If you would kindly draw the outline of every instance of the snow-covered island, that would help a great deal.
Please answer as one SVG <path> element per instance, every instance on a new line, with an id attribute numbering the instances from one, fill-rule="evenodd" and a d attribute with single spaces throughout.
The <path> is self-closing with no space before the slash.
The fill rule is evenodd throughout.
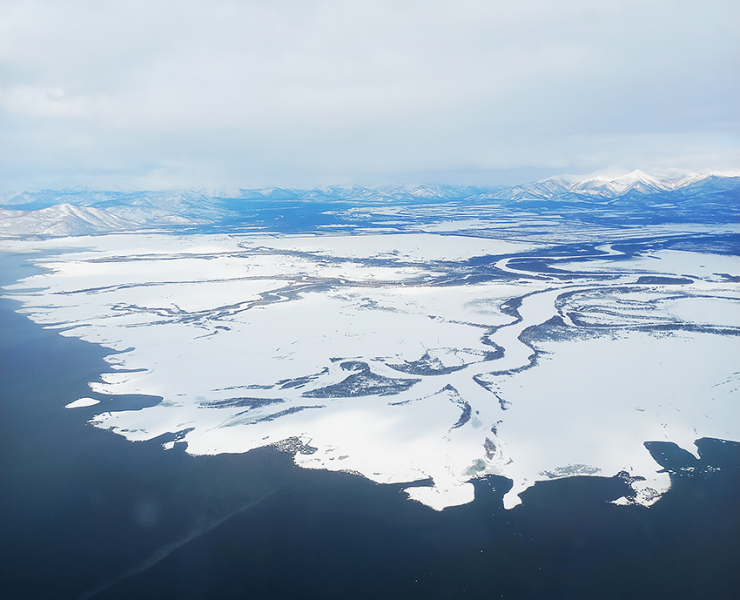
<path id="1" fill-rule="evenodd" d="M 242 194 L 242 202 L 258 206 L 257 217 L 239 220 L 236 201 L 212 200 L 213 214 L 166 213 L 161 202 L 149 231 L 132 233 L 128 225 L 147 212 L 131 200 L 80 200 L 50 224 L 45 220 L 60 202 L 24 210 L 17 196 L 3 215 L 1 251 L 32 253 L 32 262 L 44 270 L 3 290 L 36 323 L 108 348 L 110 371 L 90 383 L 91 396 L 66 406 L 87 412 L 91 423 L 137 442 L 169 434 L 164 449 L 183 442 L 191 454 L 239 453 L 271 444 L 294 453 L 296 464 L 306 468 L 354 471 L 378 483 L 409 483 L 408 496 L 437 510 L 473 500 L 472 479 L 494 473 L 514 482 L 503 503 L 515 507 L 520 493 L 538 481 L 577 475 L 624 476 L 635 491 L 617 502 L 650 505 L 669 487 L 669 480 L 644 443 L 670 441 L 691 452 L 701 437 L 740 441 L 740 258 L 738 250 L 737 178 L 690 178 L 669 184 L 632 173 L 613 182 L 553 180 L 506 190 L 409 189 L 372 193 L 325 191 L 311 219 L 279 230 L 274 212 L 285 202 L 282 218 L 291 219 L 293 202 L 311 208 L 311 198 L 289 195 L 267 204 L 271 192 Z M 116 401 L 125 394 L 153 397 L 146 407 L 130 411 Z M 727 201 L 712 213 L 706 210 L 706 196 Z M 102 229 L 90 232 L 92 210 Z M 629 210 L 636 201 L 644 206 L 640 215 Z M 87 229 L 74 229 L 88 214 Z"/>

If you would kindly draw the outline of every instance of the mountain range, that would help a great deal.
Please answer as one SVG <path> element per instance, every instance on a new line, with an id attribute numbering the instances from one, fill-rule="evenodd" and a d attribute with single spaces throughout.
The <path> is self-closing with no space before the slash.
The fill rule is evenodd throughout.
<path id="1" fill-rule="evenodd" d="M 386 186 L 375 188 L 337 186 L 310 190 L 276 188 L 231 190 L 218 192 L 187 190 L 141 192 L 112 192 L 83 190 L 41 191 L 0 194 L 0 237 L 13 238 L 30 236 L 55 237 L 149 230 L 160 231 L 202 230 L 237 231 L 252 229 L 281 230 L 281 226 L 297 218 L 303 231 L 347 224 L 338 216 L 365 206 L 371 216 L 380 206 L 477 206 L 498 207 L 503 214 L 525 211 L 533 214 L 571 216 L 582 220 L 629 224 L 690 222 L 740 224 L 740 172 L 720 174 L 691 174 L 668 178 L 656 178 L 639 171 L 619 175 L 599 174 L 583 177 L 564 176 L 508 187 L 484 187 L 429 185 Z M 450 210 L 444 210 L 444 219 L 450 219 Z"/>

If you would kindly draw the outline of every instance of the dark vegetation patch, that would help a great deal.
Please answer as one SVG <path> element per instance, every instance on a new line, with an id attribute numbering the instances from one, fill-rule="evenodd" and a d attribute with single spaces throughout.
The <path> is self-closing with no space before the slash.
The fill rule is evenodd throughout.
<path id="1" fill-rule="evenodd" d="M 461 400 L 457 403 L 462 406 L 462 411 L 460 416 L 458 420 L 450 429 L 456 429 L 461 427 L 470 421 L 472 413 L 472 409 L 469 403 L 465 401 Z"/>
<path id="2" fill-rule="evenodd" d="M 270 405 L 284 402 L 284 400 L 279 398 L 266 398 L 244 397 L 237 397 L 228 399 L 204 402 L 199 405 L 199 408 L 232 408 L 237 407 L 241 408 L 254 409 Z"/>
<path id="3" fill-rule="evenodd" d="M 521 306 L 523 302 L 523 296 L 510 299 L 501 304 L 500 307 L 501 312 L 516 319 L 516 323 L 522 320 L 518 310 Z"/>
<path id="4" fill-rule="evenodd" d="M 285 379 L 279 381 L 275 384 L 280 386 L 280 389 L 297 388 L 305 387 L 304 386 L 312 381 L 316 380 L 321 375 L 328 373 L 328 368 L 325 368 L 321 373 L 317 374 L 304 376 L 292 379 Z"/>
<path id="5" fill-rule="evenodd" d="M 330 398 L 357 397 L 373 395 L 384 396 L 398 394 L 407 390 L 416 383 L 420 381 L 419 379 L 398 379 L 386 377 L 373 373 L 367 363 L 360 361 L 346 361 L 340 365 L 343 370 L 352 371 L 352 374 L 339 383 L 302 393 L 304 397 L 319 398 Z"/>
<path id="6" fill-rule="evenodd" d="M 304 410 L 311 409 L 324 408 L 324 405 L 313 405 L 311 406 L 303 406 L 291 407 L 282 411 L 277 412 L 258 419 L 252 422 L 253 423 L 267 422 L 272 421 L 287 415 L 294 414 L 300 412 Z"/>
<path id="7" fill-rule="evenodd" d="M 443 362 L 438 358 L 430 356 L 429 352 L 426 352 L 418 361 L 407 361 L 402 364 L 394 364 L 386 363 L 388 367 L 398 371 L 414 375 L 439 375 L 448 374 L 466 368 L 466 364 L 451 366 L 445 366 Z M 495 353 L 488 353 L 484 356 L 484 360 L 488 360 L 487 355 Z"/>
<path id="8" fill-rule="evenodd" d="M 638 284 L 659 285 L 685 285 L 693 283 L 693 280 L 688 278 L 679 278 L 655 276 L 641 276 L 636 283 Z"/>
<path id="9" fill-rule="evenodd" d="M 490 438 L 486 437 L 484 444 L 485 455 L 488 460 L 493 460 L 494 457 L 497 450 L 496 444 Z"/>
<path id="10" fill-rule="evenodd" d="M 482 344 L 490 346 L 495 350 L 486 352 L 484 359 L 484 361 L 490 361 L 497 360 L 503 358 L 505 354 L 505 350 L 503 347 L 499 346 L 493 342 L 489 337 L 495 332 L 497 328 L 492 328 L 486 335 L 481 338 L 481 342 Z"/>
<path id="11" fill-rule="evenodd" d="M 507 410 L 511 405 L 511 403 L 503 398 L 494 388 L 493 383 L 483 380 L 480 375 L 476 375 L 472 378 L 476 383 L 494 395 L 499 403 L 501 410 Z M 497 435 L 496 426 L 495 424 L 491 429 L 491 432 Z M 497 422 L 501 424 L 501 421 Z"/>
<path id="12" fill-rule="evenodd" d="M 522 342 L 531 347 L 539 342 L 565 341 L 579 339 L 592 339 L 605 336 L 612 337 L 616 329 L 612 326 L 597 326 L 581 325 L 576 328 L 568 326 L 559 315 L 555 315 L 550 319 L 538 325 L 531 326 L 523 330 L 519 337 Z"/>
<path id="13" fill-rule="evenodd" d="M 470 421 L 472 414 L 472 409 L 469 403 L 462 398 L 456 388 L 450 384 L 447 384 L 440 392 L 449 392 L 451 396 L 450 400 L 461 408 L 461 414 L 458 420 L 449 430 L 460 428 Z"/>

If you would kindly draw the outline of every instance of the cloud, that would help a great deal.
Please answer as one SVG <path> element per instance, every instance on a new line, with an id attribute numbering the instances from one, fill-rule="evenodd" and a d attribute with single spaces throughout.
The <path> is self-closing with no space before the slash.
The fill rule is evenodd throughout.
<path id="1" fill-rule="evenodd" d="M 660 0 L 483 2 L 391 1 L 155 2 L 9 0 L 0 11 L 0 176 L 7 186 L 71 182 L 97 186 L 242 185 L 317 185 L 336 182 L 383 182 L 416 175 L 465 178 L 460 173 L 538 172 L 600 168 L 618 162 L 627 167 L 727 168 L 740 159 L 739 94 L 740 50 L 734 28 L 740 14 L 737 2 L 714 0 L 701 4 Z"/>

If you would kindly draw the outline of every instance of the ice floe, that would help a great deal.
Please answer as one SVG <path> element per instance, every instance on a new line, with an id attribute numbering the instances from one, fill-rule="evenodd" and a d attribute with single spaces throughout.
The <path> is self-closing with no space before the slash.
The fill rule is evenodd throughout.
<path id="1" fill-rule="evenodd" d="M 72 402 L 65 405 L 65 408 L 70 409 L 88 407 L 93 406 L 100 403 L 100 400 L 95 399 L 87 397 L 84 397 Z"/>

